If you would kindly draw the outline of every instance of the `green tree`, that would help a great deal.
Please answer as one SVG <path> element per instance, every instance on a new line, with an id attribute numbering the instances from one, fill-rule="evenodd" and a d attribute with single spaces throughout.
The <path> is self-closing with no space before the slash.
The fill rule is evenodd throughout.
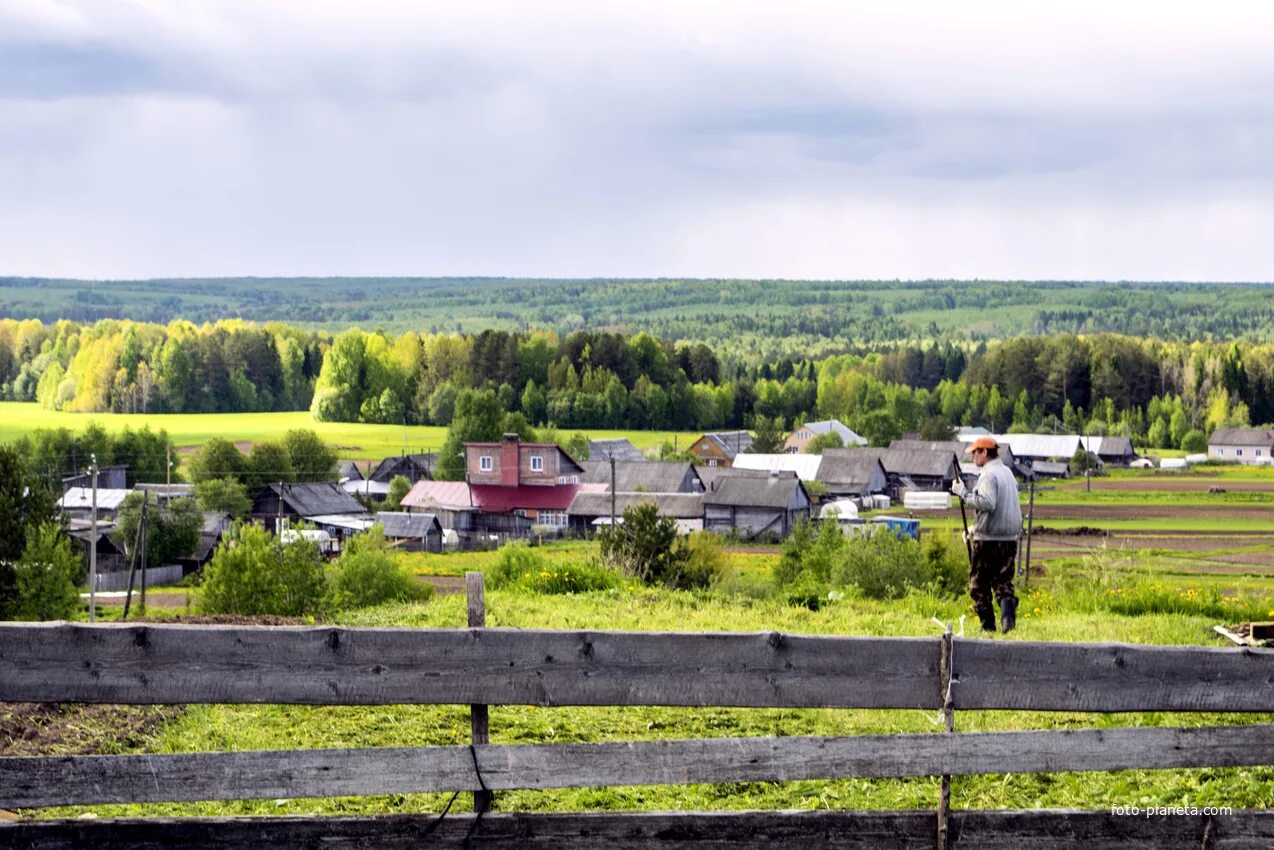
<path id="1" fill-rule="evenodd" d="M 279 441 L 262 441 L 254 444 L 248 456 L 244 480 L 249 492 L 254 493 L 271 482 L 291 482 L 296 480 L 287 448 Z"/>
<path id="2" fill-rule="evenodd" d="M 623 522 L 612 527 L 605 527 L 598 536 L 602 559 L 607 565 L 620 570 L 649 585 L 660 585 L 671 588 L 686 588 L 703 578 L 688 573 L 686 569 L 691 553 L 685 542 L 678 537 L 676 521 L 671 518 L 660 516 L 654 503 L 644 502 L 624 510 Z"/>
<path id="3" fill-rule="evenodd" d="M 283 444 L 294 476 L 292 480 L 303 482 L 336 480 L 338 459 L 335 452 L 327 446 L 313 430 L 305 429 L 291 429 L 284 435 Z"/>
<path id="4" fill-rule="evenodd" d="M 529 421 L 533 423 L 543 423 L 545 419 L 547 406 L 547 398 L 544 392 L 534 380 L 529 380 L 523 390 L 520 401 L 520 408 Z"/>
<path id="5" fill-rule="evenodd" d="M 194 452 L 188 463 L 188 470 L 192 481 L 197 482 L 214 479 L 231 477 L 243 482 L 249 464 L 241 451 L 230 441 L 215 437 L 209 439 L 206 443 Z"/>
<path id="6" fill-rule="evenodd" d="M 1188 453 L 1197 454 L 1206 453 L 1208 448 L 1208 443 L 1206 435 L 1200 430 L 1194 429 L 1185 433 L 1180 442 L 1180 448 Z"/>
<path id="7" fill-rule="evenodd" d="M 956 439 L 956 430 L 947 418 L 939 415 L 926 418 L 921 424 L 919 430 L 919 436 L 921 440 L 934 441 L 952 441 Z"/>
<path id="8" fill-rule="evenodd" d="M 1150 446 L 1157 448 L 1163 448 L 1168 446 L 1170 436 L 1168 423 L 1162 417 L 1158 417 L 1154 422 L 1149 429 L 1147 439 Z"/>
<path id="9" fill-rule="evenodd" d="M 823 451 L 829 448 L 840 448 L 844 447 L 844 442 L 839 433 L 834 430 L 829 430 L 828 432 L 813 437 L 806 445 L 804 449 L 804 453 L 814 455 L 821 455 Z"/>
<path id="10" fill-rule="evenodd" d="M 901 436 L 902 429 L 891 414 L 883 410 L 873 410 L 861 416 L 858 420 L 854 429 L 868 441 L 870 445 L 878 447 L 886 447 L 894 440 Z"/>
<path id="11" fill-rule="evenodd" d="M 71 619 L 79 605 L 79 594 L 76 584 L 82 570 L 82 560 L 72 550 L 69 539 L 59 526 L 51 522 L 44 522 L 29 528 L 27 542 L 15 568 L 17 599 L 13 618 L 24 620 L 46 620 Z"/>
<path id="12" fill-rule="evenodd" d="M 17 596 L 16 579 L 14 565 L 26 550 L 32 530 L 56 521 L 55 500 L 43 480 L 34 475 L 27 465 L 22 453 L 13 445 L 0 445 L 0 619 L 7 619 L 12 615 Z"/>
<path id="13" fill-rule="evenodd" d="M 464 480 L 465 470 L 464 444 L 471 442 L 495 442 L 500 440 L 508 425 L 512 427 L 511 433 L 517 433 L 524 439 L 530 439 L 533 435 L 523 419 L 512 419 L 505 414 L 492 390 L 465 390 L 457 397 L 455 415 L 452 421 L 435 470 L 435 477 L 440 480 Z"/>
<path id="14" fill-rule="evenodd" d="M 401 503 L 412 487 L 412 483 L 407 477 L 399 475 L 394 477 L 390 482 L 384 508 L 387 511 L 399 511 Z"/>
<path id="15" fill-rule="evenodd" d="M 197 500 L 192 498 L 174 499 L 162 508 L 152 502 L 147 509 L 147 558 L 149 566 L 158 566 L 170 563 L 193 552 L 198 545 L 203 518 Z M 134 492 L 129 494 L 121 505 L 117 517 L 117 538 L 128 548 L 133 548 L 140 522 L 143 494 Z"/>
<path id="16" fill-rule="evenodd" d="M 322 612 L 325 603 L 326 589 L 322 558 L 315 544 L 302 538 L 283 544 L 259 526 L 244 524 L 235 527 L 223 541 L 207 566 L 199 606 L 202 611 L 216 614 L 300 616 Z"/>
<path id="17" fill-rule="evenodd" d="M 748 453 L 759 453 L 770 454 L 780 452 L 783 446 L 785 437 L 784 427 L 785 423 L 782 416 L 768 417 L 757 414 L 752 422 L 754 434 L 752 444 L 748 449 Z"/>
<path id="18" fill-rule="evenodd" d="M 236 519 L 243 518 L 251 508 L 252 501 L 248 496 L 242 483 L 232 477 L 203 480 L 195 484 L 195 493 L 200 506 L 204 511 L 225 513 Z"/>

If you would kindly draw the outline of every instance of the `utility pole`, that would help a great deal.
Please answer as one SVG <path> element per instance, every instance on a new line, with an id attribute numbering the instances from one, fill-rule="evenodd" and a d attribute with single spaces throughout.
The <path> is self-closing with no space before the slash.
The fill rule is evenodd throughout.
<path id="1" fill-rule="evenodd" d="M 171 486 L 172 463 L 171 452 L 171 444 L 166 445 L 166 485 Z"/>
<path id="2" fill-rule="evenodd" d="M 96 617 L 95 597 L 97 580 L 97 504 L 98 470 L 95 454 L 92 454 L 90 467 L 92 492 L 91 501 L 91 516 L 89 562 L 89 599 L 90 603 L 89 608 L 90 622 L 94 622 Z"/>

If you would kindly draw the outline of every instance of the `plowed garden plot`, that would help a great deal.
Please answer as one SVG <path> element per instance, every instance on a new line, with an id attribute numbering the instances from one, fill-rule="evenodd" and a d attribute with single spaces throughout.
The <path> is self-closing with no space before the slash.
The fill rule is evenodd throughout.
<path id="1" fill-rule="evenodd" d="M 1209 506 L 1163 504 L 1075 504 L 1053 505 L 1037 502 L 1035 506 L 1035 520 L 1048 519 L 1064 519 L 1091 520 L 1090 524 L 1099 526 L 1102 520 L 1170 519 L 1180 521 L 1183 530 L 1188 528 L 1191 520 L 1268 520 L 1274 530 L 1274 508 L 1262 505 L 1238 505 L 1232 504 Z"/>
<path id="2" fill-rule="evenodd" d="M 1220 487 L 1230 491 L 1257 492 L 1274 492 L 1274 480 L 1237 480 L 1219 476 L 1192 475 L 1188 476 L 1174 476 L 1127 478 L 1094 478 L 1091 482 L 1091 490 L 1134 492 L 1206 492 L 1213 487 Z M 1087 489 L 1083 479 L 1054 485 L 1060 490 L 1074 491 Z"/>

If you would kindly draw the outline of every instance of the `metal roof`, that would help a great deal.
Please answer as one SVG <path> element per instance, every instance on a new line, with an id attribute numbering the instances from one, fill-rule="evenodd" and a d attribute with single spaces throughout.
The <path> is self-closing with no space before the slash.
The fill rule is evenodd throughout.
<path id="1" fill-rule="evenodd" d="M 310 517 L 322 515 L 366 514 L 365 508 L 335 482 L 298 482 L 281 484 L 275 483 L 267 485 L 267 489 L 280 497 L 289 508 L 302 517 Z"/>
<path id="2" fill-rule="evenodd" d="M 822 435 L 834 431 L 840 436 L 845 446 L 862 446 L 867 444 L 867 440 L 862 437 L 838 420 L 826 420 L 815 422 L 806 422 L 794 430 L 807 430 L 816 435 Z"/>
<path id="3" fill-rule="evenodd" d="M 70 487 L 57 502 L 57 507 L 63 510 L 92 510 L 93 491 L 91 487 Z M 98 510 L 117 510 L 128 495 L 134 491 L 126 489 L 105 489 L 98 487 L 96 501 Z"/>
<path id="4" fill-rule="evenodd" d="M 1209 440 L 1209 446 L 1274 446 L 1274 429 L 1262 428 L 1219 428 L 1214 432 Z"/>
<path id="5" fill-rule="evenodd" d="M 816 480 L 823 460 L 822 455 L 797 454 L 756 454 L 740 454 L 734 460 L 734 468 L 771 472 L 778 471 L 793 472 L 803 481 Z"/>

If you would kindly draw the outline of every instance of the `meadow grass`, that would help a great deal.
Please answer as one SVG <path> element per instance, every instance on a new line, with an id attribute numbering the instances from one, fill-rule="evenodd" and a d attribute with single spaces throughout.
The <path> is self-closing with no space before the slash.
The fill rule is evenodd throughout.
<path id="1" fill-rule="evenodd" d="M 488 589 L 488 624 L 493 627 L 757 632 L 775 630 L 811 634 L 933 636 L 938 632 L 929 617 L 955 621 L 968 610 L 965 600 L 939 599 L 918 592 L 891 602 L 854 599 L 813 611 L 771 599 L 749 599 L 702 593 L 620 589 L 565 596 Z M 710 737 L 929 733 L 937 730 L 934 713 L 922 710 L 605 708 L 498 706 L 491 708 L 491 739 L 501 744 Z M 302 706 L 194 706 L 141 744 L 147 752 L 234 751 L 285 748 L 446 745 L 467 743 L 470 717 L 465 706 L 306 707 Z M 963 777 L 952 781 L 956 808 L 1102 808 L 1138 801 L 1143 805 L 1225 805 L 1266 809 L 1274 804 L 1274 767 Z M 932 809 L 939 787 L 935 778 L 892 780 L 808 781 L 499 792 L 497 811 L 548 811 L 658 809 Z M 1214 643 L 1208 616 L 1176 613 L 1115 614 L 1092 606 L 1080 611 L 1068 607 L 1070 598 L 1036 588 L 1023 595 L 1020 629 L 1004 639 L 1113 641 L 1166 644 Z M 399 813 L 441 810 L 449 794 L 330 799 L 112 806 L 47 810 L 41 816 L 65 816 L 90 811 L 103 816 L 170 815 Z M 963 731 L 1270 722 L 1272 717 L 1247 715 L 1137 713 L 1111 715 L 1000 711 L 957 713 L 956 727 Z M 391 605 L 341 615 L 337 622 L 353 626 L 460 627 L 466 622 L 465 599 L 457 595 L 437 598 L 426 604 Z M 468 809 L 468 795 L 461 795 L 457 808 Z"/>
<path id="2" fill-rule="evenodd" d="M 152 431 L 166 430 L 176 446 L 184 448 L 196 448 L 214 436 L 240 443 L 281 439 L 287 431 L 300 428 L 313 430 L 343 458 L 375 460 L 404 452 L 422 452 L 440 449 L 446 437 L 446 427 L 317 422 L 305 411 L 265 413 L 191 414 L 82 414 L 51 411 L 33 403 L 0 402 L 0 443 L 9 442 L 38 428 L 48 429 L 65 428 L 79 433 L 93 422 L 114 433 L 127 426 L 135 431 L 148 426 Z M 586 430 L 585 434 L 592 439 L 627 437 L 642 451 L 656 451 L 663 442 L 675 443 L 682 451 L 699 437 L 698 432 Z M 560 428 L 559 435 L 568 437 L 577 431 Z"/>

